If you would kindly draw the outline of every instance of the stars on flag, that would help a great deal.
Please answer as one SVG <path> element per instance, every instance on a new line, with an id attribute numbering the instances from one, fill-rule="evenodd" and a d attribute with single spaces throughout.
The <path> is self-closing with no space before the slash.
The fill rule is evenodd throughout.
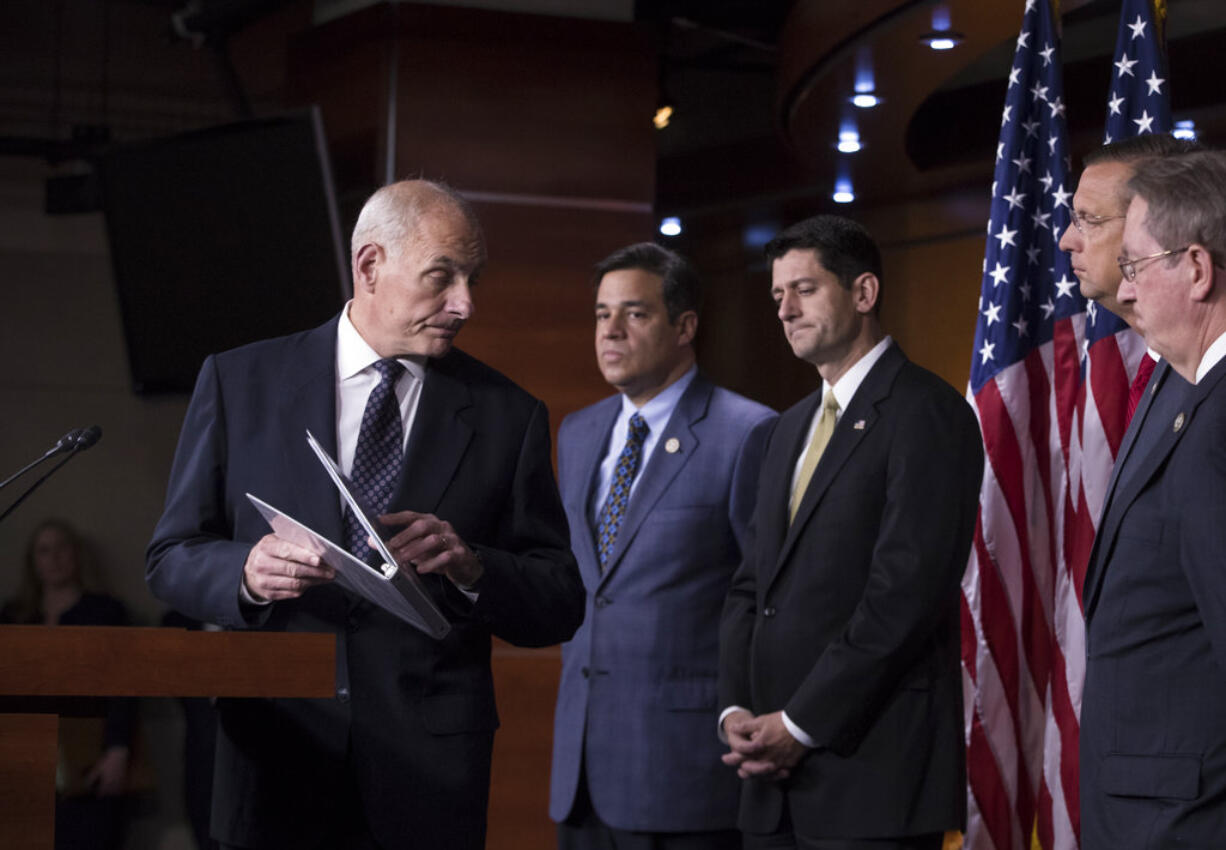
<path id="1" fill-rule="evenodd" d="M 1055 282 L 1063 273 L 1066 283 L 1072 279 L 1067 257 L 1055 247 L 1058 236 L 1068 227 L 1071 192 L 1066 191 L 1068 170 L 1064 104 L 1058 35 L 1050 23 L 1047 10 L 1039 11 L 1040 3 L 1030 2 L 1021 32 L 1002 111 L 993 187 L 992 217 L 988 221 L 971 386 L 978 389 L 982 382 L 1026 356 L 1035 346 L 1051 339 L 1055 321 L 1084 309 L 1074 281 L 1068 299 L 1057 299 Z"/>
<path id="2" fill-rule="evenodd" d="M 1148 90 L 1148 95 L 1160 94 L 1162 85 L 1166 79 L 1158 78 L 1156 69 L 1151 72 L 1150 77 L 1145 80 Z"/>
<path id="3" fill-rule="evenodd" d="M 1133 122 L 1138 126 L 1137 133 L 1139 135 L 1153 132 L 1152 128 L 1152 124 L 1155 118 L 1150 116 L 1145 109 L 1139 119 L 1133 119 Z"/>
<path id="4" fill-rule="evenodd" d="M 1133 75 L 1132 67 L 1137 64 L 1139 60 L 1129 60 L 1126 53 L 1113 64 L 1118 70 L 1118 78 L 1121 78 L 1125 75 Z"/>
<path id="5" fill-rule="evenodd" d="M 1141 15 L 1139 13 L 1135 22 L 1126 25 L 1132 32 L 1131 39 L 1135 40 L 1136 38 L 1141 37 L 1143 38 L 1145 34 L 1145 29 L 1149 22 L 1144 21 Z"/>

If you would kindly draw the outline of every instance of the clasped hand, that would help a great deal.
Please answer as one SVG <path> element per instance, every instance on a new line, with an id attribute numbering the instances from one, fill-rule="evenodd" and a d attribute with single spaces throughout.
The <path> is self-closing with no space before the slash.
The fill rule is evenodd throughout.
<path id="1" fill-rule="evenodd" d="M 806 754 L 808 748 L 794 738 L 783 723 L 781 711 L 759 716 L 743 710 L 733 712 L 726 717 L 723 724 L 731 751 L 721 757 L 725 764 L 736 768 L 740 779 L 763 778 L 781 780 L 789 777 L 792 770 Z"/>

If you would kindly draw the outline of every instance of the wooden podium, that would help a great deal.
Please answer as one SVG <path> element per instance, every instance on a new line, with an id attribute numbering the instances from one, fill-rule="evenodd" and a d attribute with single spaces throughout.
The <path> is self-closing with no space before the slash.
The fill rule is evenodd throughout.
<path id="1" fill-rule="evenodd" d="M 335 641 L 330 634 L 191 631 L 165 628 L 0 626 L 0 758 L 0 847 L 8 849 L 53 850 L 58 715 L 79 712 L 82 702 L 101 697 L 332 697 L 334 689 Z"/>

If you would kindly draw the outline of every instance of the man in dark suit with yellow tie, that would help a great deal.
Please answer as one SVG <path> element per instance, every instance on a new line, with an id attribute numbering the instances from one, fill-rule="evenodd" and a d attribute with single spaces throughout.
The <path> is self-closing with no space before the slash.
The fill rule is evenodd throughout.
<path id="1" fill-rule="evenodd" d="M 754 518 L 754 537 L 733 580 L 721 622 L 720 726 L 730 745 L 724 759 L 743 779 L 739 821 L 747 848 L 939 848 L 944 831 L 961 828 L 965 818 L 965 774 L 959 650 L 959 588 L 973 532 L 983 460 L 981 439 L 973 411 L 953 388 L 907 359 L 877 321 L 882 277 L 879 249 L 864 228 L 843 217 L 818 216 L 788 228 L 766 246 L 778 316 L 795 355 L 817 367 L 822 387 L 783 414 L 768 444 Z"/>

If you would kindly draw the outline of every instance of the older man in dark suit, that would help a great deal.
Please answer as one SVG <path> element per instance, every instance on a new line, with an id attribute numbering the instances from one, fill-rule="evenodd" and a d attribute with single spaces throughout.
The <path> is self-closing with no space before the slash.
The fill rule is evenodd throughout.
<path id="1" fill-rule="evenodd" d="M 795 355 L 817 367 L 823 387 L 783 414 L 767 447 L 753 525 L 755 537 L 736 576 L 724 610 L 721 633 L 721 727 L 731 747 L 723 759 L 744 778 L 739 819 L 747 848 L 939 848 L 944 831 L 961 827 L 965 816 L 965 777 L 959 660 L 959 585 L 973 533 L 983 458 L 978 425 L 966 401 L 939 378 L 911 363 L 881 330 L 877 316 L 882 277 L 879 250 L 861 226 L 838 216 L 818 216 L 788 228 L 767 246 L 778 315 Z"/>
<path id="2" fill-rule="evenodd" d="M 232 700 L 219 705 L 219 738 L 212 831 L 224 846 L 251 848 L 482 848 L 491 752 L 497 721 L 489 662 L 491 633 L 525 646 L 568 639 L 582 618 L 583 595 L 550 465 L 547 414 L 543 405 L 501 375 L 452 347 L 454 338 L 472 313 L 472 286 L 486 258 L 481 230 L 469 206 L 446 186 L 410 180 L 376 191 L 361 212 L 352 239 L 354 298 L 336 319 L 314 330 L 249 346 L 206 359 L 184 423 L 162 518 L 148 551 L 148 583 L 156 595 L 191 617 L 235 628 L 327 632 L 337 635 L 336 696 L 328 700 Z M 341 588 L 316 554 L 272 534 L 244 496 L 253 492 L 354 552 L 365 551 L 365 534 L 342 510 L 338 495 L 303 439 L 309 427 L 399 532 L 388 542 L 402 569 L 416 569 L 450 622 L 451 632 L 438 642 Z"/>
<path id="3" fill-rule="evenodd" d="M 1140 405 L 1116 465 L 1085 582 L 1084 605 L 1087 623 L 1087 657 L 1080 740 L 1082 846 L 1088 850 L 1114 848 L 1219 847 L 1226 829 L 1226 521 L 1226 292 L 1226 154 L 1195 153 L 1141 163 L 1129 184 L 1133 194 L 1125 222 L 1119 263 L 1123 276 L 1117 298 L 1132 309 L 1136 328 L 1190 388 L 1170 395 L 1155 383 L 1156 395 Z"/>

